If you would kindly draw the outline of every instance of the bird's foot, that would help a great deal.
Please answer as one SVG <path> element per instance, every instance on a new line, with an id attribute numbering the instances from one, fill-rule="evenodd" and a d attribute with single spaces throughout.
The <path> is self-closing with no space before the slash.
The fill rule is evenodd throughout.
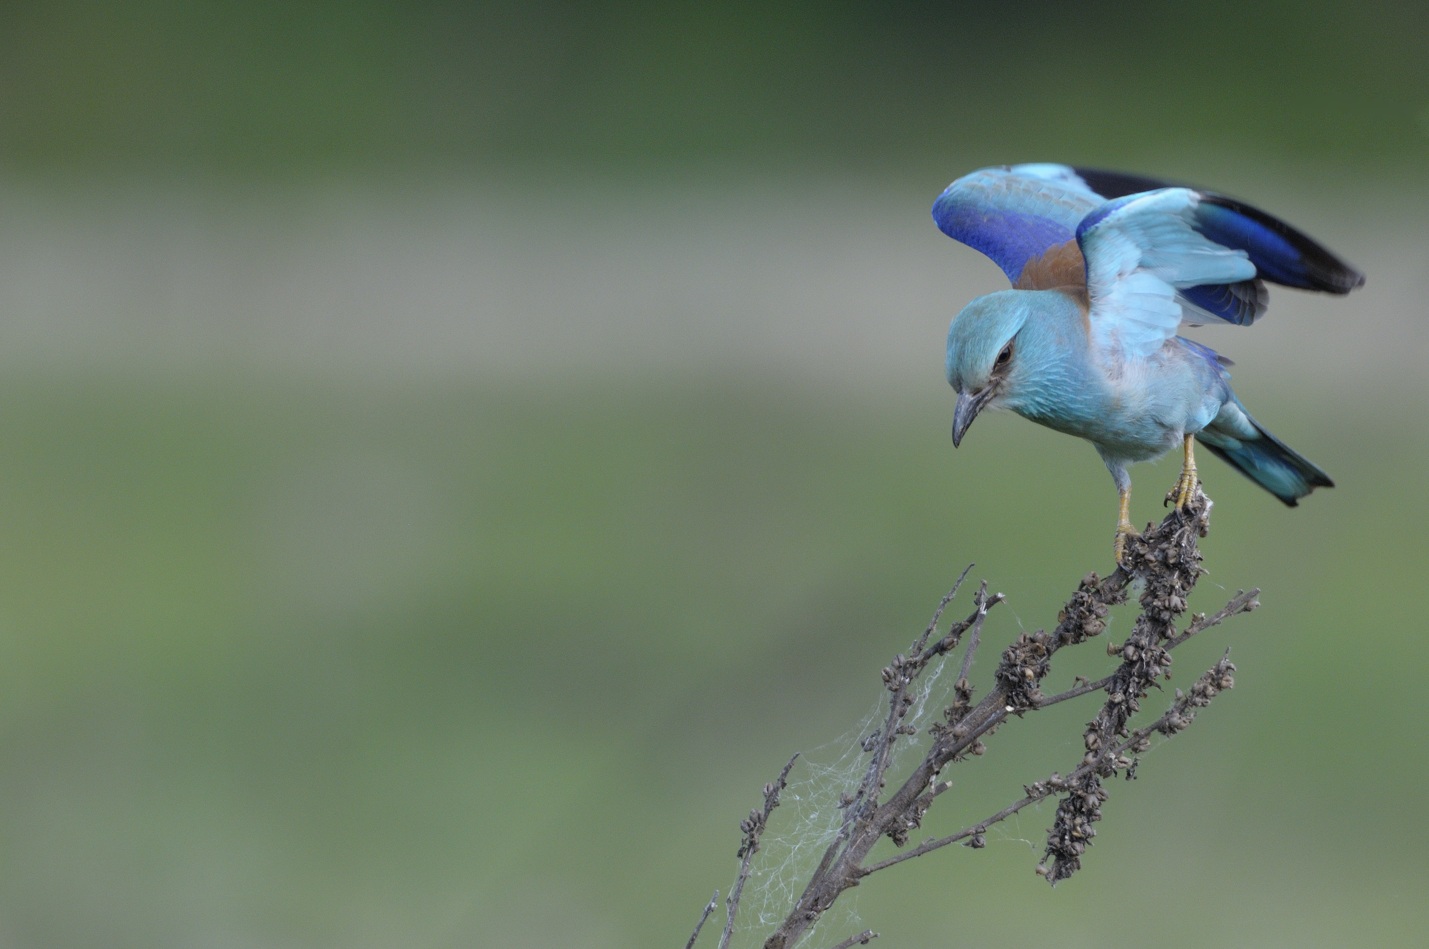
<path id="1" fill-rule="evenodd" d="M 1196 492 L 1200 484 L 1195 468 L 1191 467 L 1188 471 L 1183 471 L 1175 486 L 1168 492 L 1164 499 L 1163 506 L 1173 504 L 1176 510 L 1183 512 Z"/>
<path id="2" fill-rule="evenodd" d="M 1193 435 L 1185 435 L 1183 441 L 1183 467 L 1177 483 L 1167 495 L 1162 505 L 1173 503 L 1176 511 L 1184 512 L 1199 484 L 1193 449 Z"/>
<path id="3" fill-rule="evenodd" d="M 1114 555 L 1117 565 L 1124 568 L 1127 566 L 1126 555 L 1127 544 L 1130 539 L 1140 538 L 1141 534 L 1132 525 L 1128 520 L 1122 520 L 1116 527 L 1114 542 Z"/>

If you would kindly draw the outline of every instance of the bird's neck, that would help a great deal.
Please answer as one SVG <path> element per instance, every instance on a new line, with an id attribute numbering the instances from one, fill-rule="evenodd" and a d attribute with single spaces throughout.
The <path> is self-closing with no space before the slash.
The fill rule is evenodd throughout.
<path id="1" fill-rule="evenodd" d="M 1032 292 L 1028 318 L 1018 337 L 1016 377 L 1005 393 L 1004 404 L 1025 417 L 1056 429 L 1077 433 L 1088 421 L 1098 418 L 1115 398 L 1104 373 L 1098 370 L 1092 355 L 1086 309 L 1075 295 L 1053 290 Z"/>

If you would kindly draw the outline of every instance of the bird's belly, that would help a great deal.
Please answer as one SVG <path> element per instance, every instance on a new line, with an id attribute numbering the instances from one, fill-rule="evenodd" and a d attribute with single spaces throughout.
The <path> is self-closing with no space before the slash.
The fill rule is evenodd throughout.
<path id="1" fill-rule="evenodd" d="M 1106 456 L 1133 462 L 1149 460 L 1159 457 L 1180 444 L 1183 434 L 1183 426 L 1172 423 L 1151 413 L 1131 413 L 1107 411 L 1086 416 L 1050 413 L 1022 413 L 1029 419 L 1052 429 L 1090 441 Z"/>

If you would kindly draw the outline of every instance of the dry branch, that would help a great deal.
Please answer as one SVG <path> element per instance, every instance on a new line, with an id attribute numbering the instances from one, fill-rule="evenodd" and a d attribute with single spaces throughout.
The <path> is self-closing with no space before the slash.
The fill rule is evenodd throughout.
<path id="1" fill-rule="evenodd" d="M 1089 573 L 1065 604 L 1051 632 L 1020 633 L 1002 653 L 991 689 L 975 705 L 968 677 L 988 613 L 1004 599 L 980 583 L 971 613 L 938 636 L 939 621 L 968 574 L 967 569 L 940 603 L 928 628 L 881 672 L 888 708 L 878 728 L 861 745 L 867 759 L 857 788 L 834 804 L 841 812 L 839 828 L 793 906 L 764 941 L 764 949 L 792 949 L 845 891 L 875 873 L 955 843 L 981 849 L 988 828 L 1034 803 L 1053 797 L 1060 799 L 1038 873 L 1054 884 L 1079 870 L 1108 796 L 1104 779 L 1135 772 L 1138 756 L 1157 734 L 1169 737 L 1188 727 L 1197 712 L 1234 683 L 1228 654 L 1200 676 L 1188 692 L 1177 691 L 1169 708 L 1152 722 L 1133 729 L 1132 723 L 1149 691 L 1170 675 L 1171 652 L 1196 635 L 1258 605 L 1257 590 L 1239 593 L 1214 615 L 1195 614 L 1184 630 L 1176 627 L 1201 570 L 1197 539 L 1206 535 L 1211 504 L 1198 487 L 1186 510 L 1173 513 L 1128 546 L 1126 564 L 1104 578 Z M 1021 716 L 1093 693 L 1103 694 L 1103 705 L 1082 734 L 1085 753 L 1071 768 L 1025 786 L 1021 798 L 959 832 L 921 842 L 879 862 L 867 862 L 873 847 L 884 837 L 903 849 L 931 806 L 952 786 L 941 773 L 967 756 L 983 754 L 986 738 L 1011 716 Z M 1108 645 L 1107 653 L 1121 661 L 1108 675 L 1049 696 L 1040 691 L 1056 652 L 1102 635 L 1110 609 L 1127 601 L 1133 581 L 1140 581 L 1139 613 L 1126 642 Z M 947 660 L 966 641 L 951 702 L 930 728 L 927 751 L 908 775 L 895 783 L 889 775 L 895 746 L 913 738 L 917 730 L 905 721 L 915 703 L 913 688 L 927 669 Z M 728 948 L 754 854 L 795 761 L 791 759 L 776 780 L 764 788 L 764 804 L 742 822 L 741 866 L 729 898 L 720 949 Z M 866 943 L 877 935 L 868 930 L 837 944 L 836 949 Z"/>

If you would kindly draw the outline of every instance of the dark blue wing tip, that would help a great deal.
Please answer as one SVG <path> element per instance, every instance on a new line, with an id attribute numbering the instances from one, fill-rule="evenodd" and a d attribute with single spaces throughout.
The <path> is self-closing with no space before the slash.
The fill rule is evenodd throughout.
<path id="1" fill-rule="evenodd" d="M 1312 238 L 1285 222 L 1251 205 L 1219 194 L 1203 192 L 1196 214 L 1196 227 L 1207 237 L 1221 244 L 1246 251 L 1262 278 L 1283 285 L 1338 294 L 1345 294 L 1365 284 L 1365 275 Z"/>

